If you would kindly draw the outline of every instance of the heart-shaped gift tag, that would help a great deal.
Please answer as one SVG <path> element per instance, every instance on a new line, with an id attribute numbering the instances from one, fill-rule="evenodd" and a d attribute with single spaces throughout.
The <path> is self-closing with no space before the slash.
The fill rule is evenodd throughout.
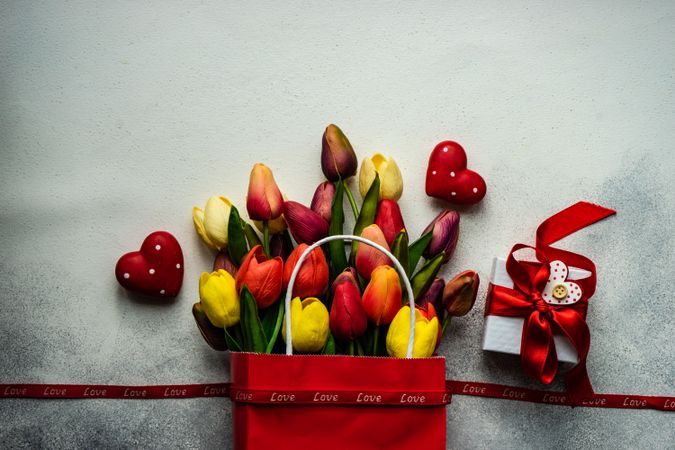
<path id="1" fill-rule="evenodd" d="M 443 141 L 436 145 L 430 156 L 426 177 L 426 192 L 429 196 L 442 199 L 455 204 L 470 205 L 478 203 L 486 195 L 486 183 L 478 173 L 467 169 L 467 159 L 465 151 L 460 144 L 453 141 Z"/>
<path id="2" fill-rule="evenodd" d="M 182 250 L 176 238 L 166 231 L 156 231 L 146 237 L 139 251 L 130 252 L 124 255 L 118 260 L 115 270 L 115 274 L 118 281 L 123 287 L 131 291 L 137 292 L 156 297 L 175 297 L 179 292 L 183 281 L 184 263 Z"/>

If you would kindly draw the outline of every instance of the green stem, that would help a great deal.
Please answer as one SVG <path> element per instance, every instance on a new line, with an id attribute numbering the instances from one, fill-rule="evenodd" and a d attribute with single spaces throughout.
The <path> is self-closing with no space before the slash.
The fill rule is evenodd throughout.
<path id="1" fill-rule="evenodd" d="M 359 211 L 352 193 L 350 187 L 345 183 L 344 185 L 346 194 L 348 199 L 355 218 L 356 219 L 358 219 L 359 213 Z"/>
<path id="2" fill-rule="evenodd" d="M 270 246 L 269 224 L 267 220 L 263 220 L 263 249 L 265 254 L 269 259 L 270 257 L 270 250 L 269 246 Z"/>
<path id="3" fill-rule="evenodd" d="M 365 356 L 365 353 L 363 347 L 360 342 L 360 341 L 357 340 L 356 343 L 356 348 L 357 356 Z"/>
<path id="4" fill-rule="evenodd" d="M 280 304 L 278 308 L 277 316 L 275 324 L 272 335 L 270 339 L 266 348 L 265 353 L 271 354 L 273 350 L 277 340 L 279 332 L 281 328 L 282 322 L 284 315 L 284 305 Z"/>
<path id="5" fill-rule="evenodd" d="M 347 354 L 350 356 L 354 356 L 355 354 L 355 346 L 354 341 L 350 341 L 348 345 Z"/>
<path id="6" fill-rule="evenodd" d="M 447 328 L 450 324 L 452 318 L 451 314 L 450 316 L 448 313 L 443 322 L 441 336 L 444 336 L 445 332 Z"/>
<path id="7" fill-rule="evenodd" d="M 378 346 L 379 334 L 379 330 L 380 328 L 377 324 L 374 329 L 373 335 L 372 356 L 377 356 Z"/>

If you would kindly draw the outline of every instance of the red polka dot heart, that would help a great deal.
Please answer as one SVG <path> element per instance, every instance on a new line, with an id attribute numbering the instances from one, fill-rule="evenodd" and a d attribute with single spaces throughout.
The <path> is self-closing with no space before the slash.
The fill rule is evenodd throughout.
<path id="1" fill-rule="evenodd" d="M 463 205 L 470 205 L 478 203 L 486 195 L 486 185 L 484 179 L 477 173 L 467 168 L 467 156 L 461 145 L 453 141 L 443 141 L 436 145 L 430 156 L 426 177 L 426 192 L 429 196 L 445 200 L 451 203 Z"/>
<path id="2" fill-rule="evenodd" d="M 176 238 L 166 231 L 158 231 L 152 233 L 145 238 L 139 251 L 130 252 L 125 254 L 118 260 L 115 270 L 115 274 L 118 281 L 123 287 L 131 291 L 137 292 L 156 297 L 175 297 L 179 292 L 182 285 L 184 270 L 184 262 L 182 250 Z"/>

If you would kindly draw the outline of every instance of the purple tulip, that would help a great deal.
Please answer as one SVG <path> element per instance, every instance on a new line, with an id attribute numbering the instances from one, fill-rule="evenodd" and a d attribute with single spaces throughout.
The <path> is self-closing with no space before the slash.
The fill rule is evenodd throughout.
<path id="1" fill-rule="evenodd" d="M 356 155 L 349 141 L 342 131 L 337 126 L 330 124 L 326 129 L 323 135 L 322 140 L 321 166 L 324 174 L 328 180 L 335 182 L 342 178 L 343 180 L 355 175 L 358 163 Z"/>
<path id="2" fill-rule="evenodd" d="M 315 191 L 311 204 L 310 209 L 317 213 L 325 220 L 330 223 L 332 203 L 335 192 L 335 187 L 333 183 L 329 181 L 325 181 L 319 185 Z"/>
<path id="3" fill-rule="evenodd" d="M 311 244 L 328 235 L 329 224 L 317 213 L 297 202 L 291 201 L 285 201 L 283 209 L 283 213 L 291 233 L 298 244 L 302 243 Z"/>
<path id="4" fill-rule="evenodd" d="M 445 252 L 444 263 L 450 259 L 455 249 L 459 234 L 459 229 L 460 215 L 457 211 L 444 210 L 429 224 L 423 232 L 423 235 L 432 230 L 432 238 L 424 253 L 425 258 L 429 259 L 434 257 L 442 252 Z"/>
<path id="5" fill-rule="evenodd" d="M 425 308 L 428 303 L 433 305 L 439 319 L 442 323 L 444 317 L 445 311 L 443 300 L 443 294 L 445 286 L 445 282 L 441 277 L 436 277 L 428 289 L 420 298 L 416 299 L 416 302 L 420 307 Z"/>

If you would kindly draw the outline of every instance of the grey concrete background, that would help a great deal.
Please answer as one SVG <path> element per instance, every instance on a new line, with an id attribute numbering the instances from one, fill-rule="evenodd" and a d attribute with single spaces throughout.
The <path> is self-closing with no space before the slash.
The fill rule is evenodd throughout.
<path id="1" fill-rule="evenodd" d="M 406 181 L 401 204 L 410 232 L 417 235 L 443 205 L 424 196 L 423 180 L 427 155 L 439 139 L 455 139 L 467 148 L 471 165 L 487 179 L 489 193 L 481 205 L 464 210 L 459 248 L 444 275 L 475 267 L 486 281 L 493 256 L 505 254 L 514 242 L 531 242 L 538 222 L 581 198 L 613 207 L 619 215 L 565 240 L 561 245 L 592 257 L 598 265 L 599 287 L 590 307 L 589 321 L 593 338 L 588 367 L 597 392 L 675 395 L 675 353 L 673 349 L 675 173 L 675 4 L 669 1 L 527 2 L 284 2 L 181 2 L 1 1 L 0 10 L 0 382 L 107 383 L 132 384 L 213 382 L 227 380 L 227 361 L 204 344 L 192 322 L 190 307 L 197 297 L 197 277 L 213 260 L 192 229 L 190 210 L 215 194 L 226 195 L 243 210 L 248 173 L 254 161 L 268 163 L 287 197 L 307 203 L 322 177 L 319 167 L 320 136 L 326 123 L 335 122 L 346 131 L 361 158 L 379 150 L 397 159 Z M 93 448 L 226 448 L 231 440 L 230 405 L 226 398 L 171 401 L 60 401 L 6 400 L 0 401 L 0 447 Z M 649 411 L 576 409 L 458 396 L 447 410 L 448 448 L 674 448 L 673 414 Z M 118 288 L 112 270 L 120 254 L 137 248 L 147 233 L 164 228 L 177 236 L 185 252 L 186 277 L 180 297 L 164 305 L 143 301 Z M 440 352 L 447 357 L 447 375 L 453 378 L 534 386 L 520 373 L 518 359 L 480 352 L 484 283 L 476 311 L 454 325 Z"/>

